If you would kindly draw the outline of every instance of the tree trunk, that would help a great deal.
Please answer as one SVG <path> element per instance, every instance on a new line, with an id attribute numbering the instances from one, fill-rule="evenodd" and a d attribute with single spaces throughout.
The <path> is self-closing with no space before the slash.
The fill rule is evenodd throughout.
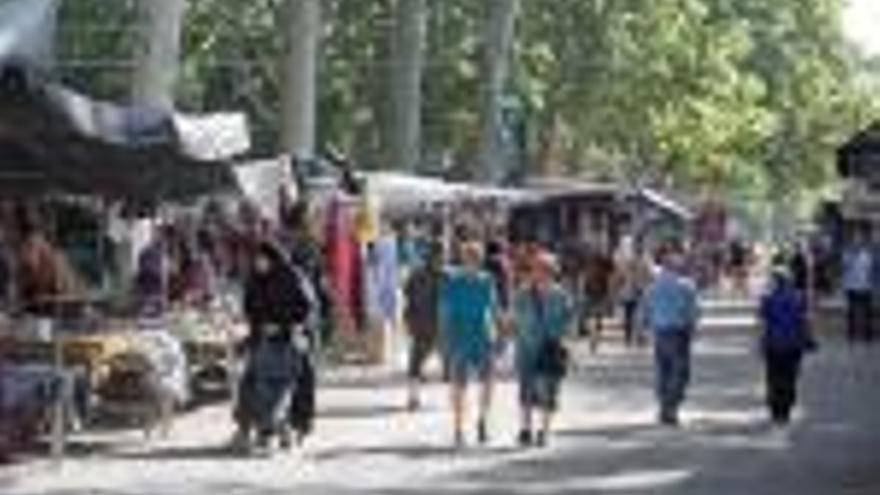
<path id="1" fill-rule="evenodd" d="M 316 77 L 317 55 L 321 29 L 321 0 L 286 0 L 282 20 L 285 31 L 285 52 L 283 65 L 282 110 L 281 151 L 299 157 L 312 158 L 315 153 L 316 115 Z"/>
<path id="2" fill-rule="evenodd" d="M 180 63 L 182 26 L 185 14 L 186 0 L 140 0 L 138 18 L 140 34 L 135 56 L 135 68 L 132 89 L 132 99 L 134 103 L 168 109 L 174 109 L 174 99 Z"/>
<path id="3" fill-rule="evenodd" d="M 395 30 L 392 83 L 393 107 L 392 140 L 392 167 L 415 172 L 420 167 L 421 157 L 421 128 L 422 78 L 424 66 L 426 43 L 427 9 L 425 0 L 398 0 L 395 16 L 396 21 Z"/>
<path id="4" fill-rule="evenodd" d="M 518 6 L 518 0 L 487 0 L 488 16 L 484 35 L 481 126 L 480 177 L 483 181 L 498 182 L 507 174 L 508 165 L 505 160 L 502 138 L 503 128 L 501 103 L 508 77 Z"/>

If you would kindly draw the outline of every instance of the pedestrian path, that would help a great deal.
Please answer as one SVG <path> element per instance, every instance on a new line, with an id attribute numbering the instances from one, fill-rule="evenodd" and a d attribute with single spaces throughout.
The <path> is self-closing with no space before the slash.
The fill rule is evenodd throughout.
<path id="1" fill-rule="evenodd" d="M 559 493 L 694 494 L 810 494 L 878 495 L 880 485 L 880 349 L 852 349 L 835 342 L 824 342 L 820 353 L 806 363 L 803 392 L 804 405 L 790 430 L 773 430 L 766 421 L 761 398 L 761 367 L 756 359 L 751 333 L 711 326 L 697 340 L 693 384 L 681 431 L 654 426 L 651 355 L 648 349 L 629 350 L 612 343 L 593 356 L 585 346 L 574 349 L 577 367 L 564 391 L 564 406 L 553 442 L 548 449 L 524 451 L 514 448 L 517 419 L 514 386 L 508 382 L 499 385 L 490 446 L 452 451 L 445 388 L 437 383 L 426 388 L 426 409 L 411 415 L 403 409 L 406 396 L 402 379 L 384 379 L 377 373 L 359 382 L 355 376 L 329 381 L 321 391 L 318 431 L 299 452 L 267 458 L 231 457 L 222 447 L 231 432 L 228 408 L 220 406 L 201 410 L 180 419 L 170 440 L 144 443 L 137 432 L 93 437 L 92 454 L 74 458 L 58 468 L 42 462 L 0 471 L 0 493 L 12 495 L 213 495 L 350 494 L 546 494 Z"/>

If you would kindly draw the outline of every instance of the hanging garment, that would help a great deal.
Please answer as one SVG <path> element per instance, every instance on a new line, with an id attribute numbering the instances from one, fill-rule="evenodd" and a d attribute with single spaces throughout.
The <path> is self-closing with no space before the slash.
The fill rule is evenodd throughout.
<path id="1" fill-rule="evenodd" d="M 351 315 L 353 308 L 353 296 L 355 291 L 354 280 L 354 255 L 351 251 L 353 246 L 350 240 L 351 234 L 351 226 L 341 198 L 336 195 L 331 201 L 328 208 L 325 227 L 326 253 L 326 261 L 329 275 L 330 287 L 333 299 L 339 311 L 347 315 Z"/>
<path id="2" fill-rule="evenodd" d="M 368 251 L 368 271 L 369 275 L 368 288 L 370 314 L 384 321 L 393 321 L 397 318 L 400 283 L 400 268 L 396 240 L 391 236 L 384 236 L 377 240 Z"/>

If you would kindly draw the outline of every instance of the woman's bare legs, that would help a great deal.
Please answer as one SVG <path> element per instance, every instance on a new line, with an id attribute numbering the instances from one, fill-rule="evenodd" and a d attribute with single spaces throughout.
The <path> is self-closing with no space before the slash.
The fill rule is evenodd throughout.
<path id="1" fill-rule="evenodd" d="M 454 437 L 456 446 L 460 446 L 464 443 L 463 429 L 463 425 L 465 417 L 465 404 L 466 386 L 459 379 L 454 379 L 451 388 L 451 398 L 453 417 Z"/>

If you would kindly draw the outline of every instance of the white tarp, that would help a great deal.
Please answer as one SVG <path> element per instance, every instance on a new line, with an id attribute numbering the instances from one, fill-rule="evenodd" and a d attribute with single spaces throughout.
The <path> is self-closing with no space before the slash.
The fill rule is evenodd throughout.
<path id="1" fill-rule="evenodd" d="M 380 172 L 365 174 L 370 193 L 379 199 L 384 211 L 398 211 L 412 209 L 424 204 L 453 202 L 463 191 L 463 187 L 432 178 L 419 177 L 402 174 Z"/>
<path id="2" fill-rule="evenodd" d="M 274 159 L 254 161 L 239 165 L 233 168 L 240 188 L 246 198 L 256 206 L 264 217 L 273 221 L 278 221 L 282 193 L 287 194 L 292 200 L 298 196 L 290 162 L 286 156 Z"/>
<path id="3" fill-rule="evenodd" d="M 503 204 L 510 205 L 526 201 L 533 197 L 534 193 L 524 190 L 493 187 L 478 184 L 458 183 L 450 183 L 438 178 L 424 177 L 392 172 L 368 172 L 358 174 L 358 178 L 364 182 L 369 195 L 379 203 L 383 213 L 403 213 L 416 211 L 433 204 L 452 204 L 465 201 L 491 199 Z M 320 204 L 326 202 L 338 188 L 338 179 L 331 177 L 309 178 L 307 183 L 312 196 Z"/>
<path id="4" fill-rule="evenodd" d="M 41 65 L 49 63 L 52 59 L 55 26 L 58 4 L 58 0 L 8 0 L 0 3 L 0 62 L 12 60 L 24 60 L 30 65 Z"/>
<path id="5" fill-rule="evenodd" d="M 124 106 L 96 100 L 60 85 L 49 85 L 46 90 L 50 100 L 68 119 L 77 130 L 87 136 L 114 144 L 133 146 L 173 142 L 176 138 L 181 152 L 191 158 L 207 161 L 225 161 L 241 155 L 250 149 L 250 141 L 246 116 L 240 113 L 226 113 L 202 115 L 173 114 L 162 109 L 144 106 Z"/>
<path id="6" fill-rule="evenodd" d="M 643 188 L 638 191 L 647 201 L 653 204 L 658 208 L 663 209 L 685 221 L 690 221 L 693 219 L 693 215 L 688 208 L 672 199 L 652 189 L 647 188 Z"/>
<path id="7" fill-rule="evenodd" d="M 60 85 L 49 85 L 46 92 L 50 100 L 69 120 L 71 125 L 79 132 L 89 137 L 113 144 L 126 145 L 147 145 L 172 141 L 173 137 L 167 124 L 167 114 L 162 110 L 146 107 L 127 107 L 108 102 L 99 101 Z"/>
<path id="8" fill-rule="evenodd" d="M 223 113 L 202 116 L 174 115 L 174 125 L 183 151 L 188 155 L 198 159 L 211 161 L 224 160 L 241 155 L 248 151 L 251 147 L 246 116 L 241 113 Z"/>

